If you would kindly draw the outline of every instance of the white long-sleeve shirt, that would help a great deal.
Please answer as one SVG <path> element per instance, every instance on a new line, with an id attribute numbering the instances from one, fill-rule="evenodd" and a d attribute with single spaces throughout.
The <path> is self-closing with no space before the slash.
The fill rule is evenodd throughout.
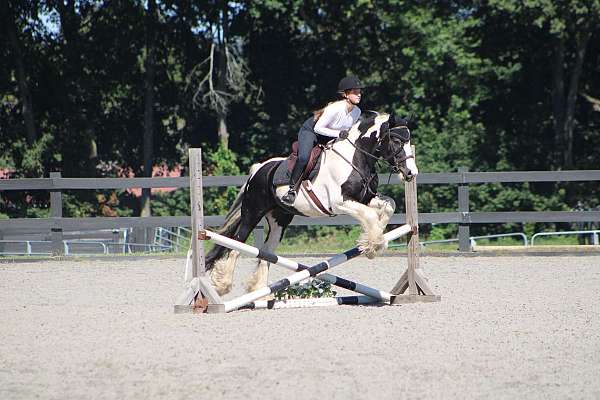
<path id="1" fill-rule="evenodd" d="M 314 131 L 319 134 L 325 136 L 337 138 L 341 130 L 349 130 L 357 121 L 361 114 L 361 109 L 355 105 L 349 113 L 347 110 L 347 105 L 346 101 L 338 101 L 325 107 L 324 112 L 323 113 L 314 126 Z"/>

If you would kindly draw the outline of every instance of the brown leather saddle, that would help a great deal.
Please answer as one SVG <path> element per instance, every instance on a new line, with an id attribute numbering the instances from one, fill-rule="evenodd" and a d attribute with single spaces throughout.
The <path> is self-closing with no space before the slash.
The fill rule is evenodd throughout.
<path id="1" fill-rule="evenodd" d="M 318 172 L 318 163 L 321 155 L 326 146 L 322 144 L 316 144 L 312 149 L 310 153 L 309 160 L 299 180 L 295 185 L 295 189 L 299 191 L 299 186 L 302 186 L 312 201 L 319 210 L 326 215 L 332 216 L 334 215 L 330 210 L 326 209 L 313 191 L 310 182 Z M 291 174 L 298 157 L 298 141 L 292 143 L 292 152 L 286 160 L 288 177 Z"/>
<path id="2" fill-rule="evenodd" d="M 311 150 L 309 160 L 302 174 L 303 177 L 308 177 L 311 172 L 315 166 L 325 146 L 321 144 L 318 144 Z M 291 154 L 287 157 L 287 165 L 288 171 L 291 175 L 291 173 L 298 158 L 298 141 L 292 142 L 292 150 Z"/>

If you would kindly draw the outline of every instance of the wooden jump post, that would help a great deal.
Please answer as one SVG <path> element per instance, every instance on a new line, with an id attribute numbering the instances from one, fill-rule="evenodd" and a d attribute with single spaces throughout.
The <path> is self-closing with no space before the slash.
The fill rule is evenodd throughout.
<path id="1" fill-rule="evenodd" d="M 409 237 L 408 256 L 408 268 L 390 293 L 329 274 L 324 272 L 361 254 L 356 247 L 312 266 L 307 266 L 294 261 L 234 240 L 205 229 L 203 223 L 201 150 L 197 149 L 190 149 L 190 182 L 192 217 L 192 237 L 191 264 L 186 272 L 187 279 L 185 290 L 177 300 L 175 306 L 175 312 L 228 312 L 239 309 L 270 309 L 377 303 L 390 304 L 397 304 L 424 301 L 428 302 L 440 300 L 440 296 L 435 295 L 418 269 L 419 265 L 418 254 L 419 250 L 416 198 L 416 183 L 414 179 L 410 182 L 406 182 L 406 201 L 407 223 L 385 234 L 386 241 L 391 241 L 405 235 Z M 285 278 L 258 290 L 251 292 L 229 301 L 223 301 L 213 288 L 204 268 L 203 240 L 211 240 L 217 244 L 269 262 L 297 272 Z M 262 298 L 306 279 L 318 275 L 319 279 L 340 287 L 362 294 L 362 296 L 343 296 L 332 298 L 273 300 L 259 300 Z M 409 294 L 403 294 L 408 288 Z"/>
<path id="2" fill-rule="evenodd" d="M 416 302 L 433 302 L 442 300 L 439 295 L 435 295 L 420 270 L 419 258 L 420 250 L 418 230 L 417 186 L 416 177 L 410 181 L 405 183 L 405 199 L 406 221 L 407 224 L 416 228 L 408 235 L 407 258 L 408 267 L 391 291 L 392 294 L 396 295 L 391 304 L 396 304 Z M 416 148 L 412 146 L 413 156 Z M 408 288 L 408 294 L 405 293 Z"/>

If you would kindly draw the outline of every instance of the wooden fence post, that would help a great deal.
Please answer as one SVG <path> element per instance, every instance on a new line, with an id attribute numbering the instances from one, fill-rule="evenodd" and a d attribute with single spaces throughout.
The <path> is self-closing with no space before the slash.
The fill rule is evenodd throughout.
<path id="1" fill-rule="evenodd" d="M 63 232 L 62 227 L 51 227 L 52 256 L 57 256 L 64 255 Z M 62 210 L 63 206 L 62 201 L 62 194 L 60 190 L 50 190 L 50 204 L 51 218 L 55 218 L 59 219 L 62 218 Z M 61 178 L 61 172 L 50 172 L 50 179 Z"/>
<path id="2" fill-rule="evenodd" d="M 469 197 L 469 188 L 464 175 L 469 169 L 465 167 L 461 167 L 457 170 L 461 175 L 461 182 L 458 187 L 458 209 L 461 219 L 458 229 L 459 247 L 459 252 L 471 252 L 470 233 Z"/>
<path id="3" fill-rule="evenodd" d="M 193 272 L 192 276 L 196 278 L 205 274 L 205 257 L 203 240 L 198 239 L 198 232 L 204 230 L 203 197 L 202 172 L 202 162 L 201 149 L 197 148 L 193 148 L 189 150 L 190 178 L 190 191 L 192 230 L 192 234 Z"/>

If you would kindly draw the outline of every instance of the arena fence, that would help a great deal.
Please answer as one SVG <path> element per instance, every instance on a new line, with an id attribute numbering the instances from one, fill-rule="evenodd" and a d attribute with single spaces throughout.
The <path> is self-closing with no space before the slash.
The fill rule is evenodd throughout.
<path id="1" fill-rule="evenodd" d="M 0 191 L 50 191 L 50 218 L 20 218 L 0 220 L 0 240 L 18 235 L 39 234 L 46 234 L 52 242 L 52 254 L 64 254 L 63 236 L 65 232 L 128 228 L 189 227 L 191 216 L 146 217 L 108 217 L 66 218 L 62 216 L 63 207 L 62 192 L 73 190 L 122 189 L 135 188 L 190 188 L 189 177 L 165 178 L 63 178 L 59 172 L 53 172 L 49 178 L 0 179 Z M 457 186 L 458 210 L 450 212 L 419 213 L 419 224 L 445 223 L 458 224 L 459 251 L 470 251 L 470 225 L 475 224 L 543 222 L 555 223 L 600 222 L 600 211 L 530 211 L 474 212 L 469 210 L 469 186 L 474 184 L 497 183 L 542 182 L 600 182 L 600 170 L 492 172 L 471 172 L 461 168 L 458 172 L 438 173 L 421 173 L 417 179 L 419 185 L 453 185 Z M 291 225 L 324 225 L 335 226 L 356 224 L 355 220 L 348 216 L 312 218 L 295 217 Z M 203 187 L 240 187 L 248 176 L 205 176 L 203 180 Z M 218 226 L 224 221 L 224 216 L 205 216 L 205 226 Z M 407 223 L 405 214 L 398 213 L 392 217 L 389 224 L 400 225 Z M 393 186 L 401 183 L 398 176 L 392 176 L 388 182 Z M 380 182 L 387 184 L 389 176 L 383 173 L 380 177 Z"/>

